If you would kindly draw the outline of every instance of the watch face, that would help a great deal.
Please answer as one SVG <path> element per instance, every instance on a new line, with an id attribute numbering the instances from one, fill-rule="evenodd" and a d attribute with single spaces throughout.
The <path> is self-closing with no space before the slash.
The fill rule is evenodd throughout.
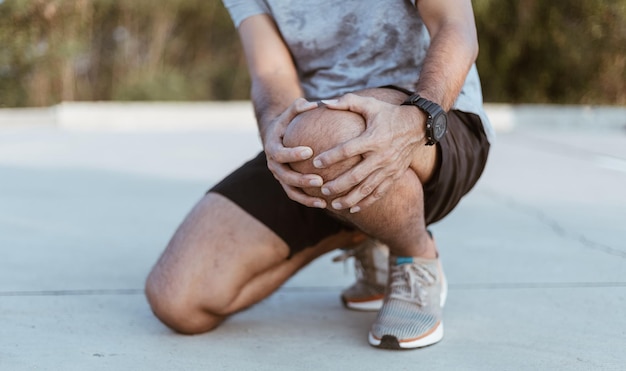
<path id="1" fill-rule="evenodd" d="M 438 141 L 443 137 L 446 131 L 447 127 L 447 118 L 445 114 L 440 114 L 435 117 L 433 121 L 433 135 L 435 140 Z"/>

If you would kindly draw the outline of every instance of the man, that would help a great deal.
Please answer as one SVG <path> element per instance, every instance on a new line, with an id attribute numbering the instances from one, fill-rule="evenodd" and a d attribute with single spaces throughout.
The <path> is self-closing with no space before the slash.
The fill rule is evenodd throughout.
<path id="1" fill-rule="evenodd" d="M 389 271 L 383 304 L 370 330 L 369 341 L 373 346 L 392 349 L 417 348 L 438 342 L 443 336 L 441 309 L 445 300 L 446 286 L 435 243 L 425 227 L 444 217 L 473 186 L 483 171 L 493 132 L 483 112 L 479 81 L 474 64 L 478 49 L 471 0 L 366 1 L 330 0 L 318 3 L 278 0 L 224 0 L 239 31 L 252 80 L 251 95 L 265 151 L 208 191 L 182 223 L 147 279 L 146 294 L 155 314 L 167 325 L 180 333 L 198 333 L 212 330 L 230 315 L 264 299 L 307 263 L 331 250 L 360 243 L 360 251 L 375 252 L 383 242 L 389 249 Z M 341 295 L 348 308 L 358 308 L 358 303 L 376 300 L 377 293 L 368 292 L 361 296 L 362 281 Z"/>

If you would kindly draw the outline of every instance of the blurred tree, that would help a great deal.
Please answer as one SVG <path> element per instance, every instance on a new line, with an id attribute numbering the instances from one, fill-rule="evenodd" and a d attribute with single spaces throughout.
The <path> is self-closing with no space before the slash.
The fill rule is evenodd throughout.
<path id="1" fill-rule="evenodd" d="M 245 99 L 248 94 L 248 79 L 245 64 L 236 33 L 229 16 L 219 0 L 171 0 L 159 2 L 144 0 L 123 1 L 117 0 L 6 0 L 0 4 L 0 106 L 44 106 L 67 100 L 182 100 Z"/>
<path id="2" fill-rule="evenodd" d="M 477 64 L 482 78 L 485 100 L 495 102 L 585 103 L 590 104 L 626 104 L 626 0 L 551 1 L 533 0 L 475 0 L 474 5 L 481 49 Z"/>
<path id="3" fill-rule="evenodd" d="M 66 100 L 211 100 L 244 99 L 248 97 L 249 79 L 239 41 L 231 20 L 220 0 L 170 0 L 157 2 L 146 0 L 0 0 L 0 107 L 29 106 L 46 106 Z M 537 0 L 474 0 L 481 52 L 478 61 L 486 101 L 498 102 L 626 104 L 626 0 L 547 1 Z"/>

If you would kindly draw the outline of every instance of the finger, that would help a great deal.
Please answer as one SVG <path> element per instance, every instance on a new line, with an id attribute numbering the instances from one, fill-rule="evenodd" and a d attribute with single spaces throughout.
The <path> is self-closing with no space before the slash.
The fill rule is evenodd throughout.
<path id="1" fill-rule="evenodd" d="M 361 155 L 371 150 L 368 137 L 362 134 L 357 137 L 336 146 L 328 150 L 323 152 L 314 158 L 313 164 L 316 168 L 323 169 L 347 159 L 359 155 Z"/>
<path id="2" fill-rule="evenodd" d="M 372 97 L 365 97 L 350 93 L 348 93 L 336 99 L 322 100 L 321 101 L 325 106 L 331 109 L 342 110 L 346 110 L 360 114 L 367 117 L 371 112 L 377 111 L 376 107 L 381 101 L 378 100 Z"/>
<path id="3" fill-rule="evenodd" d="M 294 162 L 308 159 L 313 155 L 313 151 L 310 147 L 302 146 L 288 148 L 283 145 L 282 140 L 286 128 L 289 124 L 299 113 L 307 111 L 317 107 L 317 103 L 309 102 L 303 98 L 298 98 L 282 113 L 275 119 L 272 132 L 264 137 L 264 144 L 266 155 L 271 158 L 279 162 L 284 163 Z"/>
<path id="4" fill-rule="evenodd" d="M 319 107 L 316 102 L 310 102 L 303 98 L 297 98 L 279 117 L 281 122 L 289 122 L 296 116 L 300 113 Z"/>
<path id="5" fill-rule="evenodd" d="M 274 143 L 269 143 L 266 147 L 266 155 L 274 161 L 284 164 L 301 161 L 308 159 L 313 155 L 313 151 L 310 147 L 306 146 L 290 147 L 284 147 L 279 141 Z"/>
<path id="6" fill-rule="evenodd" d="M 366 198 L 379 191 L 379 185 L 388 177 L 381 171 L 377 171 L 369 176 L 360 184 L 351 189 L 348 193 L 332 201 L 331 206 L 336 209 L 351 209 L 352 212 L 358 212 L 359 210 L 357 207 L 356 211 L 352 210 L 353 207 L 361 203 Z M 383 195 L 378 193 L 374 196 L 377 200 Z"/>
<path id="7" fill-rule="evenodd" d="M 380 169 L 374 157 L 367 157 L 355 166 L 322 186 L 321 191 L 325 196 L 336 195 L 349 191 L 356 186 L 364 181 L 369 176 Z"/>
<path id="8" fill-rule="evenodd" d="M 281 184 L 287 195 L 290 199 L 299 203 L 306 206 L 314 208 L 326 208 L 326 201 L 322 199 L 316 197 L 310 196 L 298 188 L 289 186 L 281 183 Z"/>
<path id="9" fill-rule="evenodd" d="M 394 182 L 388 178 L 383 181 L 375 191 L 358 203 L 350 208 L 350 213 L 356 213 L 367 208 L 371 206 L 375 203 L 383 198 L 388 192 Z"/>
<path id="10" fill-rule="evenodd" d="M 302 188 L 311 187 L 320 187 L 323 183 L 323 179 L 319 175 L 313 174 L 302 174 L 293 170 L 287 165 L 280 164 L 272 161 L 268 161 L 268 167 L 278 181 L 282 184 L 290 186 Z"/>
<path id="11" fill-rule="evenodd" d="M 271 131 L 263 138 L 264 145 L 269 140 L 273 142 L 280 140 L 282 140 L 285 130 L 291 121 L 300 113 L 316 108 L 318 104 L 314 102 L 309 102 L 303 98 L 298 98 L 288 107 L 285 110 L 272 120 Z"/>

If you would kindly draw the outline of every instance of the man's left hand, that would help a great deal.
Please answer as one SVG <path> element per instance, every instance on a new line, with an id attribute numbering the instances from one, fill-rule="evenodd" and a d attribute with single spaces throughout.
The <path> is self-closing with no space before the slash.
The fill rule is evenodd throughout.
<path id="1" fill-rule="evenodd" d="M 395 182 L 406 172 L 416 154 L 417 147 L 424 140 L 424 115 L 414 107 L 392 104 L 370 97 L 364 97 L 353 94 L 347 94 L 337 99 L 322 101 L 331 109 L 351 111 L 362 115 L 366 122 L 366 130 L 359 136 L 320 154 L 314 158 L 314 167 L 325 168 L 354 156 L 361 155 L 364 159 L 354 167 L 323 186 L 322 191 L 327 197 L 348 192 L 332 201 L 332 207 L 338 210 L 349 209 L 353 213 L 357 212 L 381 199 Z"/>

